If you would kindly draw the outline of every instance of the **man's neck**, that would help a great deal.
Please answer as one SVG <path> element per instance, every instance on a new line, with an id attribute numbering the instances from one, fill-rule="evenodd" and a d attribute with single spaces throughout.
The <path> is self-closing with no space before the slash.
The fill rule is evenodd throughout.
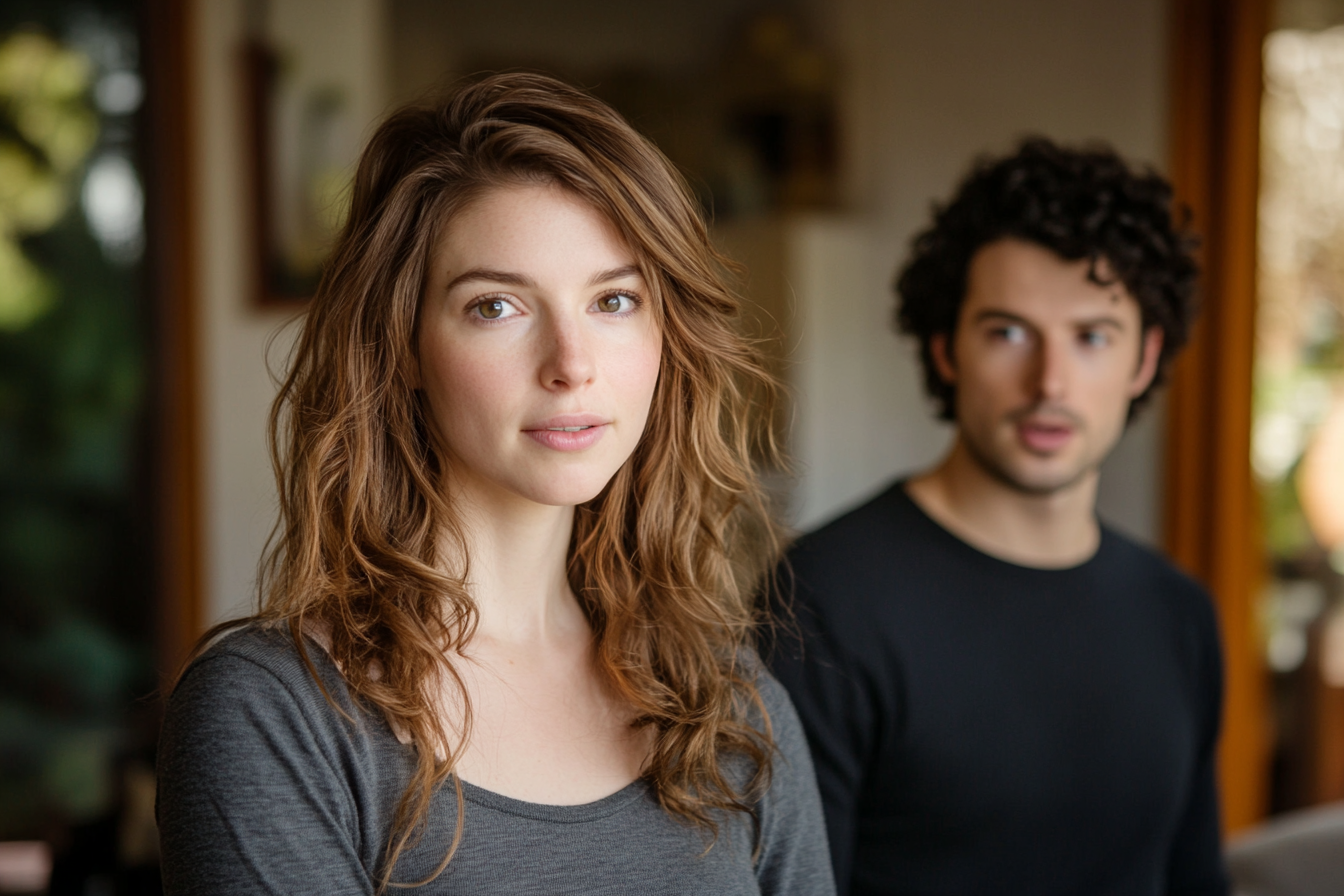
<path id="1" fill-rule="evenodd" d="M 1094 470 L 1069 485 L 1049 493 L 1037 494 L 1018 489 L 987 471 L 958 440 L 939 466 L 910 480 L 905 488 L 910 498 L 929 516 L 960 539 L 986 554 L 1020 565 L 1045 569 L 1073 567 L 1094 556 L 1100 541 L 1100 530 L 1094 514 L 1098 475 Z"/>

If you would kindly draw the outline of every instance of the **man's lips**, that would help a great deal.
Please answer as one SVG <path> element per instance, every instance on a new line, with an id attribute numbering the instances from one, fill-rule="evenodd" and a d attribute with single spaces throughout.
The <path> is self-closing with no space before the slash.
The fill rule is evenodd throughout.
<path id="1" fill-rule="evenodd" d="M 556 416 L 525 426 L 523 432 L 543 446 L 559 451 L 576 451 L 585 449 L 596 443 L 604 434 L 609 427 L 610 421 L 597 415 L 587 414 L 570 414 Z"/>
<path id="2" fill-rule="evenodd" d="M 1029 416 L 1016 421 L 1016 428 L 1019 440 L 1029 451 L 1041 454 L 1051 454 L 1065 447 L 1073 438 L 1078 427 L 1068 419 L 1033 417 Z"/>

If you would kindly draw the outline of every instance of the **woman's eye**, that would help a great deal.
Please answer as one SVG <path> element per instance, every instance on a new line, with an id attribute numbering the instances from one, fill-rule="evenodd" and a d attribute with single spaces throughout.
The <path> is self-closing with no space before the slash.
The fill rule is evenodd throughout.
<path id="1" fill-rule="evenodd" d="M 629 293 L 612 293 L 598 299 L 595 304 L 598 311 L 605 313 L 618 313 L 632 311 L 638 304 L 638 299 Z"/>
<path id="2" fill-rule="evenodd" d="M 487 299 L 476 304 L 472 310 L 477 316 L 486 320 L 497 320 L 513 316 L 519 312 L 509 301 L 502 299 Z"/>

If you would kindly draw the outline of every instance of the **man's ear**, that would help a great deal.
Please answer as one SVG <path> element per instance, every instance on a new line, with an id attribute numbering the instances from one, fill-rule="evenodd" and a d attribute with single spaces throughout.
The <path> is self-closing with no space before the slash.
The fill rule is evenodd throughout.
<path id="1" fill-rule="evenodd" d="M 949 385 L 954 385 L 956 381 L 956 371 L 951 356 L 949 345 L 949 334 L 940 332 L 931 335 L 929 341 L 929 351 L 936 371 L 942 380 Z"/>
<path id="2" fill-rule="evenodd" d="M 1144 393 L 1152 382 L 1156 374 L 1161 356 L 1164 334 L 1160 326 L 1153 325 L 1144 330 L 1139 363 L 1129 390 L 1129 397 L 1133 399 Z"/>

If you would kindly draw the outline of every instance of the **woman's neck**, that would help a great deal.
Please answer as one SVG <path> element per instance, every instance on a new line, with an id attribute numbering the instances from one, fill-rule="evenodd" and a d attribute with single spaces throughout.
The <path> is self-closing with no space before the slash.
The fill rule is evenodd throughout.
<path id="1" fill-rule="evenodd" d="M 575 508 L 538 505 L 505 494 L 488 503 L 479 496 L 454 495 L 468 551 L 467 585 L 478 608 L 478 623 L 472 638 L 452 661 L 460 689 L 445 681 L 439 707 L 450 728 L 460 731 L 463 718 L 470 718 L 469 737 L 456 754 L 455 769 L 461 779 L 490 791 L 524 801 L 558 805 L 585 804 L 617 792 L 638 778 L 652 747 L 653 729 L 634 727 L 635 709 L 615 691 L 596 663 L 592 628 L 567 582 L 566 569 Z"/>
<path id="2" fill-rule="evenodd" d="M 466 540 L 468 587 L 479 611 L 475 639 L 518 645 L 540 645 L 579 635 L 587 639 L 588 624 L 567 582 L 567 562 L 575 508 L 543 505 L 517 500 L 487 500 L 461 493 L 454 498 Z"/>

